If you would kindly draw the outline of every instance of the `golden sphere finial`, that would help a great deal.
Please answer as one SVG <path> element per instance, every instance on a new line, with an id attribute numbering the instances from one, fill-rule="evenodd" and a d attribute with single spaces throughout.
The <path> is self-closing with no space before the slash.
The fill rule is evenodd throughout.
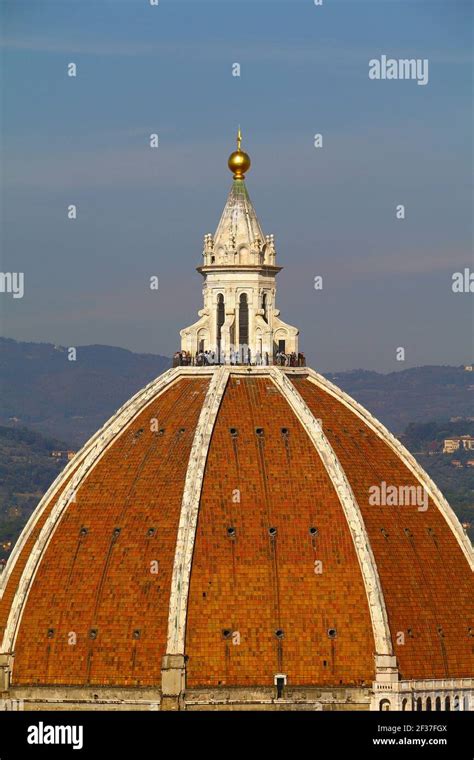
<path id="1" fill-rule="evenodd" d="M 244 179 L 245 173 L 250 168 L 251 162 L 249 155 L 241 150 L 241 146 L 242 138 L 241 131 L 239 126 L 237 134 L 237 150 L 230 155 L 228 161 L 228 167 L 233 173 L 234 179 Z"/>

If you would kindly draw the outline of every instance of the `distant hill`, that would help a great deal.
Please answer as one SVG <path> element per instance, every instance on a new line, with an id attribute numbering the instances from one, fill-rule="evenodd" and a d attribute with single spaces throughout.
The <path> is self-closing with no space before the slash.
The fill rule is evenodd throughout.
<path id="1" fill-rule="evenodd" d="M 67 349 L 50 344 L 26 343 L 0 338 L 0 425 L 23 426 L 63 439 L 76 448 L 83 443 L 132 395 L 171 366 L 171 360 L 163 355 L 139 354 L 119 348 L 97 345 L 77 347 L 77 361 L 68 361 Z M 426 366 L 384 374 L 362 369 L 325 375 L 366 407 L 396 434 L 401 433 L 409 423 L 474 415 L 474 373 L 465 371 L 462 367 Z"/>
<path id="2" fill-rule="evenodd" d="M 67 445 L 55 439 L 47 438 L 31 430 L 0 427 L 0 560 L 6 559 L 11 548 L 8 543 L 14 544 L 21 530 L 42 496 L 67 462 L 67 455 L 56 458 L 50 455 L 54 451 L 67 453 Z"/>
<path id="3" fill-rule="evenodd" d="M 452 417 L 468 417 L 474 415 L 474 372 L 465 371 L 463 367 L 441 366 L 423 366 L 385 374 L 360 369 L 341 373 L 329 373 L 325 376 L 352 396 L 397 435 L 401 433 L 409 423 L 444 419 L 448 420 Z"/>
<path id="4" fill-rule="evenodd" d="M 24 343 L 0 337 L 0 424 L 7 425 L 24 426 L 68 441 L 70 445 L 77 447 L 83 443 L 130 397 L 171 365 L 171 360 L 164 356 L 148 354 L 136 354 L 121 348 L 97 345 L 77 347 L 77 361 L 69 361 L 66 348 L 44 343 Z"/>
<path id="5" fill-rule="evenodd" d="M 444 440 L 448 438 L 454 438 L 467 435 L 474 436 L 474 416 L 467 419 L 447 421 L 446 420 L 425 422 L 421 423 L 410 423 L 404 432 L 399 438 L 406 447 L 414 453 L 430 454 L 441 453 L 443 449 Z M 462 447 L 454 453 L 457 458 L 462 455 L 470 459 L 474 459 L 474 451 L 466 451 Z"/>

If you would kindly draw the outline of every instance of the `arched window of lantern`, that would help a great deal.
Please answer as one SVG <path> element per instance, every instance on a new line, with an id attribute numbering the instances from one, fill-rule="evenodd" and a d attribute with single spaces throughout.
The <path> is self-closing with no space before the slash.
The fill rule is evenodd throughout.
<path id="1" fill-rule="evenodd" d="M 249 342 L 249 319 L 248 298 L 246 293 L 241 293 L 239 299 L 239 344 L 246 346 Z"/>
<path id="2" fill-rule="evenodd" d="M 209 341 L 208 336 L 208 331 L 205 329 L 199 329 L 197 335 L 197 351 L 203 353 L 207 346 Z"/>
<path id="3" fill-rule="evenodd" d="M 221 335 L 221 330 L 225 320 L 225 306 L 224 295 L 220 292 L 217 297 L 217 328 L 216 332 L 217 336 L 217 342 L 220 347 Z"/>

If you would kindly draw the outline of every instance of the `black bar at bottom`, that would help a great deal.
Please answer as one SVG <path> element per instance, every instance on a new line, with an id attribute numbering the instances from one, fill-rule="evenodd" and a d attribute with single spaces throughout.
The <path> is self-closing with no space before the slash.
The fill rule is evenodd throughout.
<path id="1" fill-rule="evenodd" d="M 464 712 L 233 712 L 191 712 L 169 713 L 154 712 L 44 711 L 0 712 L 0 760 L 16 760 L 23 757 L 96 758 L 107 760 L 124 757 L 134 760 L 144 757 L 196 757 L 197 753 L 207 758 L 239 756 L 244 760 L 261 754 L 262 760 L 274 752 L 276 757 L 292 759 L 307 756 L 309 760 L 319 757 L 336 758 L 348 755 L 379 757 L 455 758 L 459 760 L 473 760 L 472 713 Z"/>

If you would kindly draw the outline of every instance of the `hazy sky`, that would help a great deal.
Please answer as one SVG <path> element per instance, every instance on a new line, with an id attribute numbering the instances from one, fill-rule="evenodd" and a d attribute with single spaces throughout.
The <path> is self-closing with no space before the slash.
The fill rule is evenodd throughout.
<path id="1" fill-rule="evenodd" d="M 219 0 L 215 2 L 162 0 L 153 8 L 147 0 L 3 0 L 3 94 L 2 271 L 25 272 L 25 295 L 20 300 L 2 292 L 3 334 L 20 340 L 47 341 L 69 346 L 101 343 L 168 355 L 178 347 L 179 329 L 193 322 L 202 303 L 201 278 L 194 269 L 201 263 L 202 235 L 215 231 L 232 179 L 226 165 L 239 122 L 253 163 L 246 183 L 265 233 L 275 233 L 279 265 L 277 303 L 283 319 L 301 328 L 300 346 L 316 369 L 324 371 L 362 367 L 386 371 L 424 364 L 460 364 L 472 360 L 472 294 L 452 292 L 452 274 L 472 266 L 472 129 L 472 7 L 470 2 L 325 0 L 321 8 L 311 0 Z M 429 81 L 425 87 L 412 80 L 369 80 L 369 59 L 381 57 L 429 59 Z M 67 205 L 78 206 L 78 219 L 67 220 Z M 396 204 L 406 205 L 406 219 L 396 220 Z M 149 134 L 159 134 L 159 149 L 149 148 Z M 159 275 L 159 292 L 149 290 L 151 275 Z M 323 149 L 313 147 L 314 133 L 323 133 Z M 398 346 L 406 348 L 406 362 L 395 361 Z M 323 291 L 314 291 L 314 276 L 323 275 Z M 66 76 L 69 62 L 77 64 L 77 78 Z M 234 62 L 241 63 L 241 78 L 231 76 Z"/>

